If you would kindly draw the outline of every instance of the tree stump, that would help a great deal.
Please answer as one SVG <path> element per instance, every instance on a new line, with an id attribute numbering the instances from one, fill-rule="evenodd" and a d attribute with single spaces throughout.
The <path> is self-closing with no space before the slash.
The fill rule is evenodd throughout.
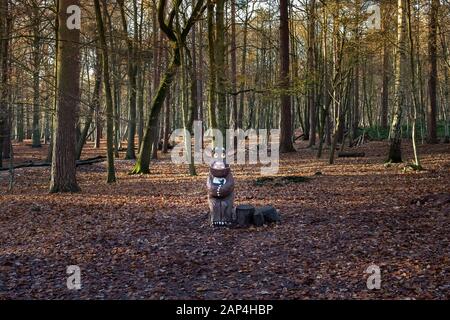
<path id="1" fill-rule="evenodd" d="M 253 214 L 253 224 L 258 227 L 259 227 L 263 226 L 265 221 L 263 213 L 258 210 Z"/>
<path id="2" fill-rule="evenodd" d="M 281 218 L 279 214 L 275 208 L 271 206 L 265 206 L 260 208 L 259 209 L 258 207 L 257 212 L 260 212 L 263 216 L 265 221 L 270 223 L 271 222 L 278 222 L 282 219 Z"/>
<path id="3" fill-rule="evenodd" d="M 242 227 L 246 227 L 250 225 L 251 224 L 253 219 L 253 215 L 255 214 L 255 207 L 254 207 L 250 205 L 240 205 L 236 207 L 236 214 L 237 224 Z"/>

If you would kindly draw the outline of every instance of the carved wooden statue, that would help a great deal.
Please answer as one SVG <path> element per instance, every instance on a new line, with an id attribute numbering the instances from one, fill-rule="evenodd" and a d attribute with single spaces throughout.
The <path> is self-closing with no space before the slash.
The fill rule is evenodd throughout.
<path id="1" fill-rule="evenodd" d="M 229 226 L 235 223 L 236 219 L 233 208 L 234 200 L 234 179 L 232 175 L 230 167 L 226 162 L 226 153 L 224 148 L 214 148 L 212 152 L 213 160 L 212 164 L 210 166 L 210 171 L 207 182 L 208 194 L 208 199 L 210 211 L 210 222 L 212 226 Z"/>

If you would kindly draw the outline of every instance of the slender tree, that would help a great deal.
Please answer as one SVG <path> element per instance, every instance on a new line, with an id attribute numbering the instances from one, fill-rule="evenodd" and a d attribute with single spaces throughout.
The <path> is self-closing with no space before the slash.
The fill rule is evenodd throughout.
<path id="1" fill-rule="evenodd" d="M 428 45 L 428 86 L 429 102 L 427 105 L 427 119 L 428 143 L 438 143 L 436 123 L 437 103 L 437 30 L 437 24 L 440 1 L 438 0 L 431 0 L 431 6 L 429 16 Z"/>
<path id="2" fill-rule="evenodd" d="M 283 153 L 291 152 L 295 151 L 292 140 L 293 136 L 291 103 L 291 99 L 288 92 L 290 84 L 289 71 L 290 60 L 289 57 L 290 52 L 289 49 L 289 30 L 288 7 L 288 0 L 280 0 L 280 57 L 281 61 L 280 68 L 280 85 L 282 92 L 281 98 L 280 127 L 280 152 Z"/>
<path id="3" fill-rule="evenodd" d="M 110 82 L 109 61 L 108 50 L 101 8 L 99 0 L 94 0 L 97 25 L 102 52 L 102 59 L 103 81 L 106 104 L 107 140 L 107 161 L 108 165 L 107 182 L 112 184 L 116 181 L 114 161 L 114 120 L 113 101 Z M 106 4 L 103 0 L 103 9 L 106 10 Z"/>
<path id="4" fill-rule="evenodd" d="M 226 50 L 225 41 L 225 0 L 217 0 L 216 3 L 215 30 L 215 73 L 217 81 L 217 97 L 218 119 L 218 129 L 225 135 L 227 127 L 227 108 L 226 93 L 227 75 L 225 65 Z"/>
<path id="5" fill-rule="evenodd" d="M 231 53 L 230 51 L 231 57 L 231 79 L 232 101 L 232 108 L 231 117 L 232 121 L 231 122 L 234 129 L 237 129 L 238 123 L 238 117 L 237 94 L 236 95 L 237 88 L 237 62 L 236 31 L 236 5 L 235 0 L 231 0 Z"/>
<path id="6" fill-rule="evenodd" d="M 0 5 L 0 37 L 1 35 L 0 44 L 0 167 L 2 167 L 3 161 L 3 149 L 5 144 L 9 143 L 6 132 L 7 128 L 8 116 L 8 71 L 7 73 L 8 59 L 9 44 L 8 37 L 8 25 L 7 18 L 9 14 L 9 5 L 7 0 L 1 0 Z"/>
<path id="7" fill-rule="evenodd" d="M 390 141 L 389 152 L 387 162 L 401 162 L 402 158 L 401 141 L 402 141 L 401 128 L 403 109 L 405 102 L 405 86 L 406 64 L 406 10 L 406 0 L 398 0 L 397 15 L 397 48 L 395 56 L 395 98 L 393 118 L 392 120 L 390 132 Z"/>
<path id="8" fill-rule="evenodd" d="M 124 0 L 118 0 L 119 7 L 120 7 L 122 26 L 126 38 L 128 57 L 127 56 L 128 72 L 129 94 L 129 111 L 128 134 L 128 139 L 127 150 L 125 158 L 128 159 L 135 159 L 135 146 L 136 124 L 137 91 L 137 82 L 138 68 L 137 62 L 138 28 L 137 15 L 138 9 L 137 1 L 133 0 L 133 5 L 134 19 L 135 23 L 133 29 L 133 39 L 129 35 L 129 31 L 127 19 L 125 11 Z"/>
<path id="9" fill-rule="evenodd" d="M 417 68 L 415 66 L 416 62 L 414 58 L 414 44 L 412 26 L 412 21 L 411 23 L 412 15 L 411 11 L 412 9 L 410 0 L 407 0 L 407 25 L 409 44 L 409 52 L 410 70 L 411 74 L 410 78 L 411 86 L 411 93 L 413 105 L 412 120 L 412 140 L 414 156 L 414 168 L 418 170 L 422 169 L 418 153 L 416 141 L 416 126 L 418 111 L 417 85 L 417 79 L 416 72 Z"/>
<path id="10" fill-rule="evenodd" d="M 316 88 L 317 84 L 316 77 L 316 51 L 315 53 L 316 39 L 315 33 L 316 27 L 316 22 L 315 24 L 316 17 L 315 0 L 309 0 L 308 13 L 309 14 L 308 21 L 308 52 L 307 56 L 308 72 L 308 98 L 309 120 L 309 146 L 314 146 L 316 143 L 317 111 L 316 94 Z"/>
<path id="11" fill-rule="evenodd" d="M 179 12 L 181 1 L 176 0 L 167 18 L 165 12 L 167 0 L 160 0 L 158 6 L 158 21 L 161 29 L 167 37 L 172 49 L 172 57 L 170 62 L 152 102 L 151 109 L 148 115 L 147 122 L 142 144 L 137 162 L 131 173 L 134 174 L 146 174 L 150 173 L 150 168 L 151 148 L 155 138 L 156 129 L 158 124 L 159 116 L 161 110 L 168 91 L 174 79 L 178 69 L 181 64 L 180 48 L 186 45 L 186 39 L 193 25 L 194 25 L 205 8 L 203 4 L 205 0 L 198 0 L 193 8 L 190 16 L 183 27 L 180 32 L 176 32 L 174 25 L 174 21 Z"/>
<path id="12" fill-rule="evenodd" d="M 390 68 L 390 50 L 391 46 L 387 38 L 387 35 L 389 31 L 389 17 L 390 19 L 388 4 L 384 2 L 381 6 L 383 39 L 382 78 L 381 106 L 380 124 L 382 128 L 387 129 L 388 127 L 389 95 Z"/>
<path id="13" fill-rule="evenodd" d="M 32 146 L 35 148 L 41 147 L 40 115 L 41 111 L 40 104 L 40 80 L 41 50 L 40 45 L 41 41 L 40 36 L 40 23 L 41 17 L 39 8 L 39 4 L 34 0 L 32 4 L 33 30 L 33 123 Z"/>
<path id="14" fill-rule="evenodd" d="M 212 129 L 217 128 L 216 105 L 216 74 L 215 47 L 214 16 L 214 12 L 215 4 L 213 0 L 207 0 L 207 17 L 208 39 L 208 46 L 209 70 L 208 77 L 208 109 L 209 127 Z"/>

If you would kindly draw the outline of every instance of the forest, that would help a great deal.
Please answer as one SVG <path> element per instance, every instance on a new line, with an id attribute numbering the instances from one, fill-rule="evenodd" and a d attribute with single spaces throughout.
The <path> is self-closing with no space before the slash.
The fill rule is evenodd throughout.
<path id="1" fill-rule="evenodd" d="M 0 300 L 26 299 L 448 299 L 450 272 L 450 4 L 449 0 L 97 0 L 0 0 Z"/>

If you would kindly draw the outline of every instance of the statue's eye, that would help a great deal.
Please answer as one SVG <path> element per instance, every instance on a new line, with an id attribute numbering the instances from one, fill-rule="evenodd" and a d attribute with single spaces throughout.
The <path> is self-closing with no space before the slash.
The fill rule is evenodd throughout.
<path id="1" fill-rule="evenodd" d="M 226 154 L 224 153 L 223 152 L 221 156 L 223 157 L 221 158 L 226 158 Z"/>
<path id="2" fill-rule="evenodd" d="M 218 154 L 216 152 L 214 155 L 214 158 L 218 158 Z"/>

